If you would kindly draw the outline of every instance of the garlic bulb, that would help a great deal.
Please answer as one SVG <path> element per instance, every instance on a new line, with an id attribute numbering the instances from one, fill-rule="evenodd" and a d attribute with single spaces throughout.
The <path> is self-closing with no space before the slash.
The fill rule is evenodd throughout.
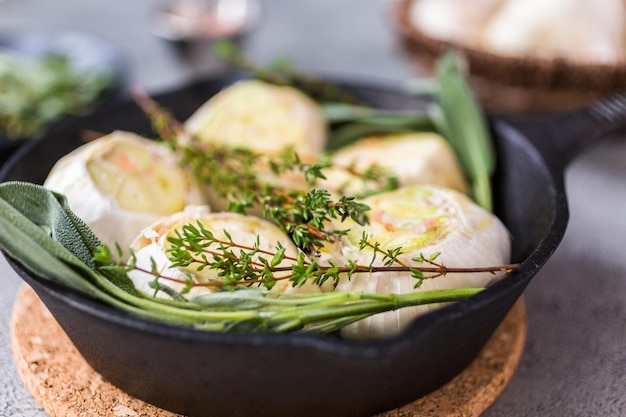
<path id="1" fill-rule="evenodd" d="M 508 0 L 486 24 L 479 43 L 482 48 L 498 54 L 520 56 L 559 57 L 577 62 L 600 63 L 609 64 L 624 60 L 626 51 L 626 4 L 621 0 L 598 0 L 591 2 L 584 0 Z"/>
<path id="2" fill-rule="evenodd" d="M 434 38 L 459 43 L 463 45 L 471 44 L 473 40 L 478 38 L 485 23 L 489 18 L 505 0 L 476 0 L 469 2 L 465 0 L 414 0 L 409 11 L 411 22 L 425 34 Z"/>
<path id="3" fill-rule="evenodd" d="M 71 208 L 92 230 L 104 243 L 114 249 L 116 242 L 124 249 L 128 248 L 131 242 L 142 229 L 165 215 L 177 212 L 190 204 L 204 204 L 205 200 L 196 181 L 179 166 L 177 156 L 165 146 L 129 132 L 117 131 L 83 145 L 57 161 L 44 183 L 44 187 L 65 195 Z"/>
<path id="4" fill-rule="evenodd" d="M 326 138 L 326 124 L 323 114 L 315 102 L 299 90 L 289 86 L 278 86 L 256 80 L 244 80 L 235 83 L 221 91 L 205 103 L 186 121 L 185 126 L 188 131 L 203 141 L 235 147 L 247 148 L 262 154 L 270 156 L 275 155 L 286 148 L 291 147 L 303 160 L 314 159 L 325 148 Z M 290 189 L 309 189 L 307 183 L 300 173 L 286 173 L 278 177 L 273 173 L 267 161 L 262 160 L 254 167 L 258 177 L 267 183 Z M 214 212 L 227 210 L 228 202 L 214 193 L 211 187 L 207 187 L 206 193 Z M 261 216 L 261 209 L 257 206 L 249 213 Z"/>
<path id="5" fill-rule="evenodd" d="M 411 260 L 422 255 L 427 258 L 436 253 L 441 253 L 434 261 L 447 267 L 491 267 L 507 264 L 510 256 L 510 237 L 507 230 L 497 217 L 478 206 L 465 195 L 449 189 L 432 186 L 411 186 L 388 193 L 378 194 L 362 201 L 371 207 L 370 224 L 362 226 L 349 222 L 338 226 L 343 229 L 350 228 L 349 234 L 339 242 L 325 249 L 321 259 L 331 260 L 339 264 L 353 261 L 361 265 L 370 265 L 375 252 L 368 248 L 359 250 L 359 244 L 364 232 L 371 244 L 379 244 L 382 251 L 402 247 L 398 260 L 410 266 L 427 266 Z M 408 272 L 377 272 L 356 274 L 349 279 L 342 276 L 336 291 L 361 291 L 371 293 L 408 293 L 416 291 L 470 287 L 483 287 L 499 277 L 491 272 L 471 273 L 448 273 L 444 276 L 424 280 L 420 288 L 414 289 L 417 280 Z M 342 331 L 345 337 L 358 339 L 387 337 L 398 333 L 417 315 L 439 307 L 437 303 L 378 314 L 350 325 Z M 377 254 L 373 266 L 383 266 L 382 254 Z"/>
<path id="6" fill-rule="evenodd" d="M 215 95 L 197 110 L 185 123 L 186 129 L 204 141 L 221 143 L 229 146 L 249 148 L 264 153 L 276 152 L 290 146 L 299 153 L 315 155 L 325 149 L 326 135 L 326 124 L 322 112 L 314 101 L 298 90 L 289 86 L 278 86 L 256 80 L 244 80 L 235 83 Z"/>
<path id="7" fill-rule="evenodd" d="M 136 267 L 150 271 L 154 262 L 160 275 L 185 281 L 187 274 L 191 274 L 195 282 L 202 284 L 221 279 L 218 275 L 219 270 L 208 268 L 198 271 L 196 263 L 184 268 L 174 268 L 166 253 L 171 246 L 167 239 L 188 224 L 201 223 L 203 227 L 213 233 L 214 237 L 222 241 L 228 241 L 227 232 L 232 242 L 252 248 L 256 243 L 259 250 L 275 253 L 277 242 L 283 246 L 287 257 L 294 258 L 298 256 L 298 250 L 288 236 L 272 223 L 255 217 L 226 212 L 212 213 L 205 207 L 187 207 L 184 211 L 162 219 L 144 229 L 134 241 L 132 245 L 136 258 Z M 128 274 L 138 290 L 151 294 L 155 292 L 148 284 L 156 278 L 152 274 L 133 269 Z M 289 280 L 277 280 L 273 290 L 280 292 L 320 292 L 319 287 L 311 282 L 293 289 Z M 190 298 L 215 291 L 219 287 L 211 286 L 193 286 L 186 295 Z M 179 291 L 184 290 L 185 284 L 161 278 L 161 283 Z M 285 258 L 278 266 L 290 266 L 295 261 Z M 255 259 L 262 256 L 271 261 L 271 255 L 255 255 Z M 166 296 L 159 292 L 157 296 Z"/>
<path id="8" fill-rule="evenodd" d="M 621 0 L 597 0 L 592 2 L 584 0 L 482 0 L 469 2 L 461 0 L 414 0 L 411 6 L 410 18 L 415 27 L 431 37 L 501 55 L 518 57 L 559 58 L 579 63 L 613 64 L 626 59 L 626 4 Z"/>
<path id="9" fill-rule="evenodd" d="M 443 137 L 436 133 L 418 132 L 408 132 L 381 136 L 364 138 L 335 152 L 331 157 L 332 167 L 324 171 L 327 180 L 321 183 L 321 187 L 334 191 L 341 190 L 343 195 L 362 195 L 374 190 L 367 186 L 362 179 L 351 174 L 346 170 L 340 168 L 350 168 L 362 173 L 366 171 L 369 166 L 376 165 L 386 170 L 397 178 L 400 186 L 419 184 L 432 184 L 455 189 L 461 192 L 467 192 L 467 184 L 460 165 L 453 150 Z"/>

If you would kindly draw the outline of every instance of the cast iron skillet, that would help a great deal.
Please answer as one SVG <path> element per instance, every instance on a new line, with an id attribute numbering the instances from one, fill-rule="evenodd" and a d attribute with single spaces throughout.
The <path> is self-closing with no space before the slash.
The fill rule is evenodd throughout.
<path id="1" fill-rule="evenodd" d="M 373 342 L 349 342 L 332 336 L 207 333 L 153 322 L 131 316 L 52 284 L 30 273 L 10 258 L 9 263 L 25 281 L 33 287 L 89 364 L 107 380 L 132 395 L 168 410 L 191 416 L 367 416 L 403 405 L 436 389 L 463 370 L 478 353 L 533 277 L 555 251 L 566 229 L 568 210 L 562 174 L 568 163 L 593 140 L 626 124 L 622 98 L 618 97 L 575 112 L 530 120 L 505 120 L 495 117 L 491 121 L 497 147 L 498 165 L 494 185 L 495 211 L 511 231 L 513 240 L 512 261 L 522 263 L 521 269 L 476 296 L 417 318 L 407 330 L 395 338 Z M 56 160 L 81 143 L 81 131 L 87 129 L 105 133 L 120 129 L 150 134 L 149 122 L 132 102 L 109 111 L 81 119 L 72 125 L 21 149 L 0 173 L 1 180 L 24 180 L 41 183 Z M 182 121 L 231 79 L 213 79 L 197 82 L 185 88 L 154 97 Z M 393 90 L 364 84 L 345 84 L 371 104 L 387 108 L 420 108 L 426 103 Z"/>

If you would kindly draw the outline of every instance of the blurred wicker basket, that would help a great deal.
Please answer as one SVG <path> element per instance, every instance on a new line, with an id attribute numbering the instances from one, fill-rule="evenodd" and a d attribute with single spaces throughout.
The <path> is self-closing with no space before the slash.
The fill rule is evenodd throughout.
<path id="1" fill-rule="evenodd" d="M 409 60 L 420 73 L 430 73 L 438 56 L 444 51 L 452 48 L 460 52 L 467 61 L 471 84 L 479 98 L 487 110 L 499 113 L 526 112 L 537 112 L 579 107 L 593 100 L 618 92 L 626 91 L 626 62 L 613 65 L 595 64 L 576 64 L 560 59 L 521 58 L 499 55 L 430 37 L 418 29 L 412 22 L 410 16 L 410 9 L 414 0 L 396 0 L 392 7 L 392 20 L 401 40 L 402 47 Z"/>

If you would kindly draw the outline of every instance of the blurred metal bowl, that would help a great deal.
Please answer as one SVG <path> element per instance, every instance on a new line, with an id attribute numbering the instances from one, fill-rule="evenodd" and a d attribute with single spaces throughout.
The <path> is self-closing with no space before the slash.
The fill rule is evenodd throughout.
<path id="1" fill-rule="evenodd" d="M 154 34 L 166 40 L 179 42 L 190 41 L 197 41 L 238 38 L 244 35 L 254 28 L 260 17 L 260 3 L 256 0 L 169 0 L 159 8 L 155 17 Z"/>

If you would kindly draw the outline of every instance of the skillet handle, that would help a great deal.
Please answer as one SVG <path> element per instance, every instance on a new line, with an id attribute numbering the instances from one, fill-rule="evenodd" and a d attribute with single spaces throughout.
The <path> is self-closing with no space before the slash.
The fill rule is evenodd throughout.
<path id="1" fill-rule="evenodd" d="M 618 94 L 598 101 L 580 109 L 564 112 L 532 116 L 515 116 L 503 118 L 514 127 L 520 130 L 528 139 L 532 141 L 545 160 L 547 164 L 558 172 L 562 172 L 572 160 L 600 138 L 613 133 L 617 133 L 626 128 L 626 94 Z"/>

